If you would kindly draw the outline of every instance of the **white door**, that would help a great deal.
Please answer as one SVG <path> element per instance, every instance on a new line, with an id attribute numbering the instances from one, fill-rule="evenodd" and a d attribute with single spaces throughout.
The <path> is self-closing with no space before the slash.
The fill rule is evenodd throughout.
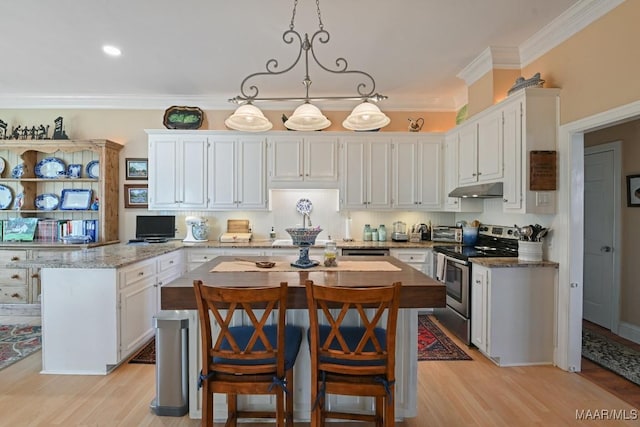
<path id="1" fill-rule="evenodd" d="M 420 201 L 417 186 L 419 182 L 419 146 L 416 140 L 412 139 L 401 140 L 400 138 L 395 138 L 394 143 L 393 158 L 394 208 L 404 208 L 413 209 L 417 208 Z"/>
<path id="2" fill-rule="evenodd" d="M 302 157 L 303 141 L 301 138 L 291 138 L 281 137 L 270 141 L 271 149 L 271 181 L 303 181 Z"/>
<path id="3" fill-rule="evenodd" d="M 148 149 L 149 161 L 149 209 L 165 209 L 178 206 L 180 188 L 179 175 L 180 174 L 178 160 L 180 154 L 178 141 L 175 136 L 150 137 Z"/>
<path id="4" fill-rule="evenodd" d="M 229 139 L 216 138 L 212 143 L 210 150 L 211 159 L 210 161 L 211 169 L 209 173 L 210 178 L 209 189 L 210 193 L 211 207 L 215 209 L 235 209 L 238 201 L 236 195 L 237 165 L 235 144 L 235 140 Z"/>
<path id="5" fill-rule="evenodd" d="M 457 186 L 470 183 L 475 183 L 478 178 L 477 174 L 478 170 L 477 143 L 477 123 L 471 123 L 460 128 L 459 133 L 459 138 L 458 153 L 459 157 L 458 164 L 458 182 Z"/>
<path id="6" fill-rule="evenodd" d="M 200 209 L 206 209 L 208 202 L 207 198 L 208 144 L 206 137 L 198 136 L 185 137 L 180 140 L 181 150 L 181 163 L 180 167 L 181 173 L 181 196 L 179 202 L 181 208 Z M 163 192 L 162 187 L 158 191 Z"/>
<path id="7" fill-rule="evenodd" d="M 337 154 L 338 146 L 337 138 L 315 138 L 309 138 L 305 140 L 304 151 L 304 166 L 305 180 L 314 181 L 330 181 L 335 182 L 338 178 Z"/>
<path id="8" fill-rule="evenodd" d="M 442 162 L 441 157 L 441 142 L 434 140 L 422 140 L 420 143 L 419 171 L 420 170 L 418 187 L 420 207 L 424 209 L 440 209 L 442 206 L 442 177 L 441 166 Z"/>
<path id="9" fill-rule="evenodd" d="M 236 197 L 239 208 L 248 209 L 261 209 L 266 208 L 267 202 L 266 196 L 265 163 L 266 146 L 263 138 L 250 138 L 246 137 L 237 142 L 236 155 L 237 160 Z"/>
<path id="10" fill-rule="evenodd" d="M 615 192 L 614 161 L 614 150 L 601 151 L 585 149 L 584 168 L 584 268 L 583 317 L 587 320 L 610 329 L 612 325 L 612 298 L 614 287 L 614 260 L 615 250 L 613 246 L 615 209 L 614 196 Z"/>

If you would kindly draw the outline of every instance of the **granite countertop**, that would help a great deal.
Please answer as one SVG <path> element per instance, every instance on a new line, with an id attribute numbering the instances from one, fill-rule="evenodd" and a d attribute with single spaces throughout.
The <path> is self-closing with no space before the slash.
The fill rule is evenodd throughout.
<path id="1" fill-rule="evenodd" d="M 393 249 L 416 248 L 428 249 L 437 245 L 450 245 L 450 243 L 444 243 L 428 241 L 410 242 L 398 242 L 390 240 L 384 241 L 365 241 L 357 240 L 351 241 L 335 240 L 336 244 L 338 248 L 351 248 L 355 249 L 370 248 L 384 248 Z M 220 248 L 296 248 L 296 246 L 290 245 L 273 245 L 271 240 L 257 240 L 246 243 L 221 243 L 213 240 L 208 242 L 198 243 L 184 243 L 185 247 Z M 318 248 L 323 248 L 324 246 L 319 245 Z"/>
<path id="2" fill-rule="evenodd" d="M 516 257 L 496 257 L 494 258 L 490 257 L 488 258 L 470 258 L 470 261 L 475 264 L 481 265 L 490 268 L 510 268 L 517 267 L 515 268 L 538 267 L 551 267 L 558 268 L 559 264 L 552 261 L 526 261 L 520 260 Z"/>

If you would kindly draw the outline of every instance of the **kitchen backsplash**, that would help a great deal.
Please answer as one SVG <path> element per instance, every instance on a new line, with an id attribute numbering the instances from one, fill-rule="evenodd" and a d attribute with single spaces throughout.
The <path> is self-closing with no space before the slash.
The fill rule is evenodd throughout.
<path id="1" fill-rule="evenodd" d="M 345 233 L 345 219 L 351 216 L 351 237 L 361 241 L 364 224 L 370 224 L 375 228 L 384 223 L 390 233 L 394 221 L 403 221 L 409 226 L 415 223 L 431 223 L 435 225 L 451 225 L 455 223 L 455 216 L 451 213 L 395 211 L 391 212 L 377 211 L 338 211 L 339 191 L 334 189 L 315 189 L 313 190 L 270 190 L 270 211 L 226 211 L 222 212 L 202 211 L 185 212 L 167 211 L 157 211 L 157 214 L 176 215 L 176 237 L 182 238 L 186 235 L 185 217 L 192 215 L 202 216 L 208 219 L 209 239 L 216 240 L 226 229 L 227 219 L 249 219 L 254 239 L 268 239 L 272 225 L 276 232 L 277 238 L 290 238 L 284 228 L 302 226 L 302 215 L 296 211 L 296 202 L 303 197 L 312 201 L 313 207 L 310 215 L 313 226 L 320 226 L 323 230 L 317 238 L 324 239 L 330 237 L 341 241 Z M 135 234 L 135 215 L 150 214 L 146 211 L 131 211 L 126 212 L 127 216 L 121 219 L 121 228 L 125 230 L 125 235 L 121 240 L 133 238 Z"/>

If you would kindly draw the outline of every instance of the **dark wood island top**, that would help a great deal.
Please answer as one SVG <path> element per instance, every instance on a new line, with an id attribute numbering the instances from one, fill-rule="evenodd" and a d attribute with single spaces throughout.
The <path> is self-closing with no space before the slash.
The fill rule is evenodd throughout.
<path id="1" fill-rule="evenodd" d="M 161 287 L 161 306 L 162 310 L 181 309 L 197 310 L 193 287 L 193 280 L 200 279 L 208 286 L 226 286 L 251 287 L 276 286 L 285 280 L 289 286 L 289 294 L 288 307 L 294 309 L 306 309 L 306 300 L 304 282 L 308 280 L 327 286 L 350 286 L 359 287 L 388 285 L 398 281 L 402 283 L 400 308 L 433 308 L 445 306 L 446 290 L 444 285 L 393 257 L 339 257 L 338 260 L 371 261 L 385 261 L 399 268 L 399 271 L 320 271 L 316 268 L 300 269 L 293 271 L 272 271 L 265 269 L 258 271 L 224 272 L 211 272 L 219 263 L 235 261 L 237 257 L 229 256 L 220 256 L 186 273 L 179 278 Z M 298 257 L 270 257 L 250 256 L 251 260 L 294 262 Z"/>

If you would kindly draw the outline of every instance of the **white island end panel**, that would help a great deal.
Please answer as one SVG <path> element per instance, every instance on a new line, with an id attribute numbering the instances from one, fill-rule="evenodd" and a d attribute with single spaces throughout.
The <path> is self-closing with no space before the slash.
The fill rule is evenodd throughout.
<path id="1" fill-rule="evenodd" d="M 41 272 L 42 294 L 41 306 L 42 314 L 42 373 L 51 374 L 90 374 L 105 375 L 118 364 L 118 335 L 117 282 L 116 269 L 87 269 L 43 268 Z"/>

